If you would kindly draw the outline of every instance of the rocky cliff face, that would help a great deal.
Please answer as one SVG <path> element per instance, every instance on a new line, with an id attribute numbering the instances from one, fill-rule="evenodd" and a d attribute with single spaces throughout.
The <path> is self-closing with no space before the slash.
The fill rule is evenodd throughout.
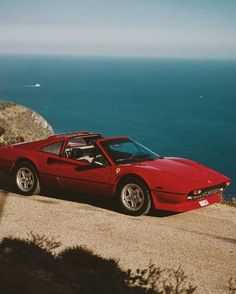
<path id="1" fill-rule="evenodd" d="M 36 140 L 42 139 L 47 137 L 53 133 L 53 129 L 42 116 L 35 112 L 21 105 L 15 104 L 9 101 L 4 100 L 0 100 L 0 145 L 8 144 L 12 144 L 20 142 Z"/>

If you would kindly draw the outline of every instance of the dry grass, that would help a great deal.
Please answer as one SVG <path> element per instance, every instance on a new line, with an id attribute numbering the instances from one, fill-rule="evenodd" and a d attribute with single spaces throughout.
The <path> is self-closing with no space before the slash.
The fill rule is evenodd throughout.
<path id="1" fill-rule="evenodd" d="M 221 201 L 222 204 L 227 205 L 232 207 L 236 207 L 236 198 L 232 197 L 234 198 L 228 199 L 223 199 L 222 203 Z"/>

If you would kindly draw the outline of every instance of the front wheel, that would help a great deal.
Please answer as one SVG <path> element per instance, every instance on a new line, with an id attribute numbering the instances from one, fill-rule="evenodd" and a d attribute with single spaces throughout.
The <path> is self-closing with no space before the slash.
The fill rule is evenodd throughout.
<path id="1" fill-rule="evenodd" d="M 148 213 L 151 207 L 151 201 L 148 189 L 146 185 L 143 181 L 133 178 L 129 178 L 131 179 L 127 179 L 121 183 L 118 189 L 118 195 L 119 205 L 122 211 L 123 212 L 130 215 L 137 216 L 143 215 Z"/>
<path id="2" fill-rule="evenodd" d="M 18 164 L 15 168 L 14 173 L 14 180 L 17 191 L 21 194 L 26 195 L 30 195 L 39 194 L 40 190 L 40 184 L 38 175 L 35 167 L 31 164 L 27 162 L 23 162 Z"/>

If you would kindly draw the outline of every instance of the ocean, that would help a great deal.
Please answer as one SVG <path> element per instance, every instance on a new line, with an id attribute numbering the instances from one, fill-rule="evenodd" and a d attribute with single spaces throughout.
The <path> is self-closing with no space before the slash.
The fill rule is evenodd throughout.
<path id="1" fill-rule="evenodd" d="M 87 130 L 101 133 L 107 136 L 116 135 L 128 135 L 152 149 L 162 156 L 173 156 L 190 158 L 213 168 L 229 176 L 236 184 L 236 61 L 224 60 L 207 60 L 135 58 L 72 57 L 58 56 L 26 56 L 0 55 L 0 99 L 7 99 L 34 109 L 47 119 L 57 133 L 78 130 Z M 236 185 L 234 184 L 226 192 L 227 197 L 236 197 Z"/>

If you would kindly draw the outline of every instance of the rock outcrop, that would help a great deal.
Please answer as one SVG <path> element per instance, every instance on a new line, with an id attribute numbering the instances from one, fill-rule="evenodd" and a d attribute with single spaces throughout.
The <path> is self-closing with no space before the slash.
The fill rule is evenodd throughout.
<path id="1" fill-rule="evenodd" d="M 45 138 L 52 134 L 53 134 L 53 129 L 43 117 L 37 113 L 32 110 L 21 105 L 16 104 L 9 101 L 4 100 L 0 100 L 0 145 L 17 143 L 27 141 L 37 140 Z"/>

